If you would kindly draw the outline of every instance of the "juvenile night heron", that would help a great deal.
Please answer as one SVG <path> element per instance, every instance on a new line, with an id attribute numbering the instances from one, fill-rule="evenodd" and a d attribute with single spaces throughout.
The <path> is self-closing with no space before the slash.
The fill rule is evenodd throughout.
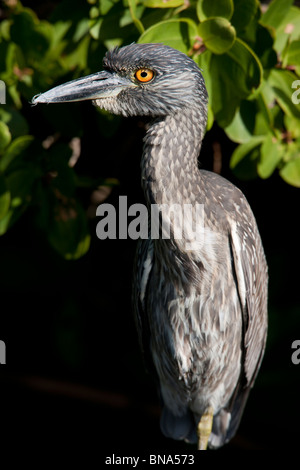
<path id="1" fill-rule="evenodd" d="M 207 108 L 207 93 L 201 72 L 193 60 L 177 50 L 158 44 L 134 44 L 108 52 L 103 61 L 103 71 L 64 84 L 33 98 L 33 104 L 93 100 L 96 105 L 113 113 L 128 116 L 147 115 L 153 118 L 146 133 L 141 165 L 143 189 L 148 206 L 156 204 L 163 208 L 160 224 L 167 220 L 170 225 L 170 238 L 140 240 L 134 279 L 134 302 L 139 338 L 145 355 L 157 375 L 162 401 L 161 430 L 165 436 L 198 443 L 198 449 L 217 448 L 229 441 L 236 432 L 250 390 L 253 385 L 264 353 L 267 327 L 267 267 L 260 237 L 252 211 L 240 190 L 219 175 L 198 169 L 197 161 L 206 124 Z M 194 245 L 189 243 L 196 212 L 192 211 L 181 239 L 174 236 L 179 214 L 170 214 L 168 208 L 176 203 L 176 207 L 202 207 L 201 236 Z"/>

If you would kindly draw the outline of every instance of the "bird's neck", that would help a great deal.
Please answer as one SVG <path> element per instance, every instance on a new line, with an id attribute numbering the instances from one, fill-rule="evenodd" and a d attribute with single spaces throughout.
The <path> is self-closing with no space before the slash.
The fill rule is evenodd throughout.
<path id="1" fill-rule="evenodd" d="M 158 261 L 164 268 L 172 266 L 173 282 L 177 275 L 179 285 L 185 276 L 188 283 L 192 281 L 199 282 L 198 276 L 200 271 L 191 269 L 192 263 L 187 261 L 198 257 L 199 246 L 195 236 L 197 229 L 197 223 L 203 218 L 203 214 L 196 217 L 198 204 L 201 205 L 201 176 L 198 166 L 198 157 L 205 128 L 206 120 L 206 112 L 199 106 L 180 113 L 157 119 L 153 121 L 145 137 L 145 142 L 142 160 L 142 183 L 148 206 L 151 212 L 151 237 L 154 241 L 154 248 Z M 154 236 L 155 228 L 159 226 L 163 236 Z M 183 276 L 182 266 L 188 266 L 187 273 Z M 157 207 L 162 218 L 152 217 L 153 213 L 157 215 Z M 185 210 L 190 207 L 192 212 Z M 168 271 L 164 275 L 169 276 Z"/>
<path id="2" fill-rule="evenodd" d="M 194 202 L 191 199 L 196 190 L 199 186 L 200 174 L 197 161 L 200 149 L 206 122 L 206 113 L 197 107 L 184 110 L 179 113 L 155 119 L 151 124 L 144 139 L 144 150 L 142 160 L 142 183 L 146 199 L 148 204 L 185 204 Z"/>

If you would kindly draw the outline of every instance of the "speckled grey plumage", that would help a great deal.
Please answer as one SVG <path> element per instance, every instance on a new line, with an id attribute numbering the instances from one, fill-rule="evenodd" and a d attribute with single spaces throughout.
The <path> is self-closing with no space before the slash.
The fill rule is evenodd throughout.
<path id="1" fill-rule="evenodd" d="M 141 163 L 142 183 L 148 205 L 204 204 L 202 240 L 192 249 L 187 249 L 188 229 L 182 240 L 174 239 L 177 218 L 171 219 L 171 239 L 142 240 L 139 245 L 134 273 L 133 300 L 139 339 L 150 369 L 154 370 L 158 380 L 163 404 L 161 428 L 166 436 L 194 441 L 196 436 L 196 427 L 202 415 L 210 405 L 214 410 L 213 430 L 209 440 L 210 447 L 219 447 L 229 440 L 236 432 L 249 391 L 253 384 L 264 352 L 267 328 L 267 267 L 261 241 L 252 211 L 240 190 L 218 175 L 198 169 L 197 161 L 206 124 L 207 94 L 201 72 L 193 60 L 172 48 L 157 44 L 134 44 L 107 53 L 103 61 L 104 71 L 58 87 L 34 98 L 33 103 L 94 99 L 95 104 L 116 114 L 128 115 L 150 115 L 153 119 L 144 138 L 144 150 Z M 155 71 L 154 79 L 148 83 L 137 83 L 134 74 L 141 66 Z M 162 211 L 163 221 L 169 213 Z"/>

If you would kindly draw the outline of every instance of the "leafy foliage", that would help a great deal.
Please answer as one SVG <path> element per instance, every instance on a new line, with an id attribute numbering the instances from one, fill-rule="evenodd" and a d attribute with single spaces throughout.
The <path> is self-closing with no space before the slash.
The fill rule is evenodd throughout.
<path id="1" fill-rule="evenodd" d="M 289 184 L 300 187 L 300 133 L 299 129 L 300 107 L 300 9 L 290 0 L 273 0 L 265 12 L 257 0 L 223 0 L 216 2 L 209 0 L 102 0 L 46 2 L 34 11 L 17 1 L 6 1 L 0 26 L 0 79 L 6 84 L 6 104 L 0 104 L 0 234 L 4 234 L 28 207 L 34 207 L 38 226 L 45 231 L 52 246 L 63 256 L 69 259 L 75 259 L 83 255 L 89 248 L 90 237 L 86 213 L 79 191 L 83 186 L 92 190 L 101 185 L 117 183 L 81 175 L 72 161 L 72 151 L 69 144 L 75 135 L 81 137 L 81 118 L 74 115 L 76 108 L 65 106 L 55 113 L 51 107 L 42 106 L 38 113 L 39 118 L 46 122 L 51 136 L 44 134 L 37 124 L 31 122 L 33 114 L 29 104 L 33 96 L 63 82 L 97 70 L 99 66 L 99 58 L 110 48 L 133 42 L 160 42 L 181 50 L 193 58 L 202 68 L 210 98 L 208 129 L 216 122 L 233 142 L 239 144 L 231 157 L 231 168 L 239 178 L 269 178 L 275 170 Z M 115 129 L 107 115 L 98 110 L 103 127 Z"/>

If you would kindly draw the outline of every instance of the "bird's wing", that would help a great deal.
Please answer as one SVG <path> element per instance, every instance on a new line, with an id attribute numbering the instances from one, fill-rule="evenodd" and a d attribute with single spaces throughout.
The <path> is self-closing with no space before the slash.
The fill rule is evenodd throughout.
<path id="1" fill-rule="evenodd" d="M 260 237 L 254 217 L 248 204 L 244 199 L 242 210 L 243 216 L 241 220 L 231 223 L 230 236 L 230 241 L 233 258 L 234 270 L 243 313 L 243 341 L 244 355 L 243 368 L 246 381 L 246 387 L 251 387 L 254 382 L 257 373 L 261 362 L 265 347 L 267 330 L 267 289 L 268 281 L 267 266 L 263 249 Z"/>
<path id="2" fill-rule="evenodd" d="M 267 290 L 268 278 L 266 261 L 255 219 L 249 206 L 245 199 L 241 196 L 240 205 L 242 218 L 231 220 L 229 236 L 231 250 L 233 261 L 233 269 L 239 294 L 243 317 L 242 346 L 243 350 L 242 363 L 242 375 L 233 396 L 230 401 L 228 409 L 230 413 L 230 424 L 225 435 L 220 432 L 217 439 L 221 439 L 217 446 L 229 441 L 235 434 L 240 422 L 250 389 L 253 385 L 262 360 L 265 347 L 267 330 Z M 222 415 L 216 418 L 216 423 L 222 424 Z"/>
<path id="3" fill-rule="evenodd" d="M 144 355 L 144 359 L 148 368 L 152 369 L 152 361 L 150 357 L 150 350 L 149 346 L 150 336 L 148 318 L 146 310 L 147 290 L 152 269 L 153 263 L 153 244 L 151 238 L 144 240 L 140 240 L 138 245 L 134 264 L 133 283 L 133 287 L 132 291 L 133 297 L 133 303 L 134 313 L 138 336 L 140 346 Z"/>

